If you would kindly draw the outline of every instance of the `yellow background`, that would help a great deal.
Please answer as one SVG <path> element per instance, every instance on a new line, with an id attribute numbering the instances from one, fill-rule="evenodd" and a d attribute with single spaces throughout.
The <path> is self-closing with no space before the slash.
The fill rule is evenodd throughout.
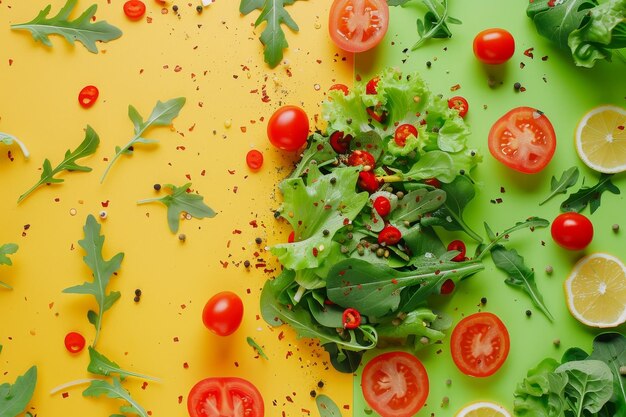
<path id="1" fill-rule="evenodd" d="M 301 105 L 311 118 L 313 128 L 326 90 L 336 82 L 351 82 L 353 58 L 334 48 L 327 35 L 328 2 L 298 2 L 287 9 L 301 28 L 297 35 L 285 28 L 289 47 L 284 58 L 289 62 L 272 70 L 263 62 L 262 49 L 253 24 L 259 12 L 241 17 L 236 0 L 219 0 L 199 14 L 195 10 L 200 1 L 168 3 L 166 15 L 156 1 L 146 0 L 148 17 L 134 23 L 124 17 L 121 0 L 98 0 L 97 21 L 105 20 L 123 30 L 123 37 L 105 44 L 99 43 L 100 54 L 92 54 L 79 44 L 71 45 L 59 36 L 51 36 L 52 49 L 34 41 L 28 32 L 10 30 L 10 25 L 30 21 L 48 2 L 16 0 L 0 1 L 0 130 L 24 141 L 32 155 L 25 161 L 17 146 L 0 146 L 1 227 L 0 243 L 17 242 L 20 250 L 11 257 L 14 266 L 0 266 L 0 280 L 15 287 L 11 292 L 0 288 L 0 382 L 12 382 L 32 365 L 38 366 L 39 381 L 28 411 L 41 416 L 106 416 L 117 411 L 121 401 L 105 398 L 82 398 L 83 386 L 67 390 L 69 397 L 48 394 L 52 387 L 87 376 L 88 351 L 73 356 L 66 351 L 62 340 L 68 331 L 80 331 L 91 343 L 95 329 L 87 322 L 87 310 L 96 307 L 92 296 L 61 293 L 62 289 L 91 280 L 91 271 L 83 262 L 84 251 L 78 246 L 87 215 L 107 211 L 102 227 L 105 260 L 122 251 L 125 255 L 119 274 L 112 278 L 110 289 L 121 291 L 123 297 L 105 314 L 98 350 L 124 368 L 162 378 L 142 389 L 142 381 L 132 378 L 123 383 L 135 399 L 155 416 L 186 416 L 187 391 L 199 380 L 211 376 L 238 376 L 248 378 L 261 389 L 268 416 L 317 414 L 310 390 L 330 395 L 342 409 L 352 403 L 351 377 L 332 371 L 325 352 L 308 341 L 296 341 L 289 328 L 272 329 L 259 318 L 259 292 L 265 280 L 277 274 L 253 266 L 264 261 L 270 271 L 278 267 L 264 246 L 286 240 L 287 228 L 273 219 L 272 210 L 279 206 L 276 183 L 288 173 L 297 156 L 274 150 L 267 141 L 264 122 L 281 103 Z M 153 183 L 184 185 L 188 175 L 205 202 L 219 214 L 213 219 L 182 221 L 179 232 L 187 235 L 184 244 L 167 228 L 166 207 L 159 204 L 137 206 L 135 201 L 155 196 Z M 126 113 L 131 103 L 145 119 L 158 101 L 183 96 L 188 101 L 172 126 L 152 129 L 147 136 L 160 141 L 154 146 L 136 146 L 133 156 L 120 158 L 102 185 L 98 182 L 116 145 L 123 146 L 132 138 L 133 127 Z M 98 133 L 101 142 L 96 154 L 78 162 L 93 168 L 92 172 L 61 173 L 64 183 L 40 188 L 18 206 L 17 198 L 38 181 L 45 157 L 56 167 L 67 149 L 73 150 L 82 142 L 87 124 Z M 201 309 L 213 293 L 230 289 L 244 298 L 245 316 L 237 333 L 225 338 L 212 335 L 201 323 Z M 100 89 L 100 98 L 90 110 L 82 109 L 76 100 L 80 89 L 92 83 Z M 245 153 L 253 148 L 263 151 L 266 160 L 260 172 L 251 172 L 245 165 Z M 270 360 L 259 359 L 245 340 L 250 335 L 263 347 Z M 90 6 L 92 1 L 79 0 L 73 18 Z M 51 15 L 55 15 L 66 2 L 53 0 Z M 136 287 L 144 292 L 139 303 L 132 302 Z M 253 265 L 248 272 L 242 265 L 246 259 Z M 261 101 L 264 89 L 271 101 Z M 319 380 L 326 382 L 322 390 L 316 388 Z"/>

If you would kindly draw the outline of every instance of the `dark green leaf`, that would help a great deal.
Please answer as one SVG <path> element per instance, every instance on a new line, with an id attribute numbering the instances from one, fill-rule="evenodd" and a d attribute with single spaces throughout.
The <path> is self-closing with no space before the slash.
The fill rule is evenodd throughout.
<path id="1" fill-rule="evenodd" d="M 407 193 L 398 203 L 398 207 L 391 214 L 390 220 L 394 222 L 403 222 L 407 221 L 412 223 L 422 218 L 426 214 L 434 211 L 444 204 L 447 195 L 445 191 L 439 189 L 429 190 L 422 188 Z"/>
<path id="2" fill-rule="evenodd" d="M 257 352 L 259 356 L 266 360 L 270 360 L 264 352 L 260 345 L 257 344 L 251 337 L 247 337 L 246 340 L 249 346 L 250 346 Z"/>
<path id="3" fill-rule="evenodd" d="M 104 380 L 95 380 L 91 382 L 89 387 L 83 391 L 83 396 L 88 397 L 96 397 L 104 395 L 110 398 L 123 400 L 129 404 L 127 405 L 121 406 L 120 409 L 123 413 L 131 413 L 139 415 L 141 417 L 149 417 L 145 409 L 132 398 L 127 390 L 122 387 L 119 377 L 114 377 L 112 384 Z"/>
<path id="4" fill-rule="evenodd" d="M 579 174 L 578 167 L 574 166 L 566 170 L 562 173 L 561 177 L 558 181 L 555 176 L 552 177 L 551 182 L 551 193 L 539 204 L 542 205 L 550 199 L 558 194 L 563 194 L 567 192 L 567 189 L 575 185 L 578 180 Z"/>
<path id="5" fill-rule="evenodd" d="M 158 381 L 158 379 L 153 377 L 148 376 L 130 371 L 127 371 L 121 368 L 117 364 L 98 352 L 91 346 L 88 347 L 89 352 L 90 362 L 87 369 L 90 373 L 107 376 L 113 374 L 117 374 L 122 379 L 129 376 L 151 380 Z"/>
<path id="6" fill-rule="evenodd" d="M 321 417 L 341 417 L 341 413 L 338 406 L 335 404 L 331 398 L 323 394 L 321 394 L 316 397 L 316 402 L 320 416 Z"/>
<path id="7" fill-rule="evenodd" d="M 24 375 L 18 376 L 14 384 L 4 383 L 0 385 L 0 417 L 16 417 L 23 412 L 32 398 L 35 388 L 37 380 L 37 370 L 36 366 L 32 366 Z"/>
<path id="8" fill-rule="evenodd" d="M 387 0 L 388 7 L 389 6 L 391 7 L 396 6 L 403 6 L 411 0 Z"/>
<path id="9" fill-rule="evenodd" d="M 327 343 L 322 345 L 329 355 L 331 363 L 336 370 L 343 373 L 353 373 L 358 369 L 365 351 L 342 350 L 334 343 Z"/>
<path id="10" fill-rule="evenodd" d="M 461 23 L 459 19 L 450 18 L 448 15 L 448 5 L 447 0 L 421 0 L 428 10 L 424 17 L 424 22 L 418 19 L 417 25 L 419 38 L 417 42 L 413 45 L 412 50 L 416 49 L 429 39 L 434 38 L 450 38 L 452 35 L 446 23 L 451 23 L 456 24 Z"/>
<path id="11" fill-rule="evenodd" d="M 568 0 L 557 2 L 549 0 L 536 0 L 528 4 L 527 15 L 533 19 L 539 34 L 555 42 L 560 48 L 568 48 L 568 38 L 571 32 L 579 28 L 589 10 L 597 5 L 596 0 Z"/>
<path id="12" fill-rule="evenodd" d="M 574 361 L 583 360 L 588 358 L 589 354 L 582 349 L 580 348 L 575 347 L 567 350 L 563 355 L 561 361 L 563 363 Z"/>
<path id="13" fill-rule="evenodd" d="M 613 194 L 620 194 L 620 190 L 611 182 L 612 174 L 602 174 L 597 184 L 591 187 L 584 186 L 575 193 L 571 194 L 561 205 L 561 211 L 565 212 L 572 211 L 581 213 L 589 204 L 591 215 L 600 207 L 602 194 L 607 191 Z"/>
<path id="14" fill-rule="evenodd" d="M 240 6 L 239 10 L 241 14 L 246 15 L 253 11 L 254 10 L 262 10 L 264 5 L 265 5 L 265 0 L 241 0 Z"/>
<path id="15" fill-rule="evenodd" d="M 303 154 L 301 159 L 296 168 L 291 174 L 289 178 L 296 178 L 301 176 L 307 172 L 311 164 L 315 164 L 318 168 L 334 162 L 337 160 L 337 153 L 335 152 L 327 139 L 318 133 L 315 133 L 309 137 L 309 144 Z"/>
<path id="16" fill-rule="evenodd" d="M 626 377 L 621 370 L 626 364 L 626 338 L 621 334 L 616 332 L 602 333 L 595 337 L 593 344 L 593 350 L 589 358 L 600 360 L 608 365 L 613 375 L 613 395 L 612 400 L 619 412 L 620 417 L 626 415 Z"/>
<path id="17" fill-rule="evenodd" d="M 430 343 L 435 343 L 444 339 L 445 333 L 438 329 L 433 328 L 433 324 L 439 317 L 428 308 L 422 307 L 413 310 L 407 313 L 401 321 L 396 317 L 386 322 L 380 323 L 376 328 L 380 339 L 395 345 L 398 344 L 407 345 L 408 342 L 413 341 L 413 347 L 416 350 L 424 346 L 422 338 L 426 337 Z"/>

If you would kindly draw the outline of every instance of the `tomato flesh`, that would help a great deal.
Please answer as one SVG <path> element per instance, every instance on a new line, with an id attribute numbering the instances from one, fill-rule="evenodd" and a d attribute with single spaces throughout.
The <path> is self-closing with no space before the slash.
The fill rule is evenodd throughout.
<path id="1" fill-rule="evenodd" d="M 369 406 L 383 417 L 412 417 L 424 406 L 429 392 L 429 382 L 426 370 L 421 362 L 414 356 L 408 353 L 399 351 L 381 354 L 370 361 L 363 369 L 361 383 L 364 397 Z"/>
<path id="2" fill-rule="evenodd" d="M 396 128 L 394 135 L 394 140 L 397 145 L 401 147 L 405 147 L 408 136 L 413 136 L 417 138 L 418 134 L 416 127 L 410 124 L 402 124 Z"/>
<path id="3" fill-rule="evenodd" d="M 592 222 L 584 215 L 574 212 L 563 213 L 556 217 L 551 226 L 551 234 L 555 242 L 562 247 L 569 250 L 581 250 L 587 247 L 593 239 L 594 231 Z"/>
<path id="4" fill-rule="evenodd" d="M 190 417 L 264 417 L 264 403 L 261 395 L 257 388 L 250 382 L 242 378 L 228 377 L 216 377 L 214 378 L 207 378 L 198 382 L 190 391 L 187 404 L 188 410 Z"/>
<path id="5" fill-rule="evenodd" d="M 497 120 L 490 130 L 488 138 L 488 144 L 490 152 L 496 159 L 511 168 L 523 173 L 536 173 L 540 171 L 552 160 L 556 147 L 556 135 L 550 120 L 541 112 L 531 107 L 519 107 L 513 109 Z"/>
<path id="6" fill-rule="evenodd" d="M 329 138 L 329 142 L 334 151 L 341 154 L 347 153 L 352 137 L 351 135 L 344 135 L 344 133 L 340 131 L 334 131 Z"/>
<path id="7" fill-rule="evenodd" d="M 331 86 L 329 90 L 333 90 L 342 91 L 346 97 L 349 93 L 349 88 L 344 84 L 333 84 L 335 85 Z"/>
<path id="8" fill-rule="evenodd" d="M 507 61 L 513 56 L 515 49 L 515 42 L 511 33 L 503 29 L 497 28 L 492 28 L 481 31 L 477 34 L 473 43 L 473 48 L 475 56 L 483 63 L 491 65 L 497 65 L 502 64 Z"/>
<path id="9" fill-rule="evenodd" d="M 263 155 L 260 151 L 256 150 L 251 150 L 247 153 L 246 158 L 246 162 L 249 168 L 253 170 L 257 170 L 261 168 L 263 164 L 263 159 L 264 161 Z"/>
<path id="10" fill-rule="evenodd" d="M 510 340 L 508 331 L 500 319 L 494 314 L 486 312 L 481 312 L 466 317 L 457 324 L 452 332 L 450 345 L 453 360 L 460 371 L 467 375 L 478 377 L 486 377 L 495 373 L 504 363 L 508 355 L 510 347 Z"/>
<path id="11" fill-rule="evenodd" d="M 373 205 L 373 207 L 376 211 L 381 217 L 386 217 L 391 211 L 391 203 L 389 199 L 387 197 L 383 196 L 379 196 L 374 200 Z"/>
<path id="12" fill-rule="evenodd" d="M 360 189 L 368 192 L 373 193 L 377 191 L 379 185 L 377 179 L 375 175 L 372 171 L 363 171 L 359 173 L 357 184 Z"/>
<path id="13" fill-rule="evenodd" d="M 459 112 L 459 116 L 463 118 L 466 116 L 469 109 L 469 106 L 467 101 L 464 97 L 460 96 L 456 96 L 451 98 L 450 98 L 448 102 L 448 106 L 449 108 L 457 110 Z"/>
<path id="14" fill-rule="evenodd" d="M 95 103 L 99 96 L 99 91 L 97 87 L 92 85 L 88 85 L 81 89 L 79 93 L 78 100 L 80 105 L 84 108 L 88 108 L 92 107 Z"/>
<path id="15" fill-rule="evenodd" d="M 358 166 L 360 165 L 369 167 L 369 169 L 373 169 L 375 165 L 375 160 L 374 156 L 370 153 L 366 151 L 362 150 L 355 150 L 349 155 L 347 163 L 351 166 Z"/>
<path id="16" fill-rule="evenodd" d="M 384 244 L 388 246 L 397 244 L 402 238 L 402 234 L 401 234 L 400 230 L 393 226 L 386 226 L 380 231 L 378 235 L 378 240 L 377 238 L 379 244 Z"/>
<path id="17" fill-rule="evenodd" d="M 67 350 L 71 353 L 77 353 L 83 350 L 85 346 L 86 342 L 84 337 L 80 333 L 74 332 L 69 332 L 64 339 L 64 343 Z"/>
<path id="18" fill-rule="evenodd" d="M 454 240 L 448 244 L 447 249 L 449 251 L 459 251 L 459 254 L 458 254 L 453 258 L 451 260 L 456 262 L 460 262 L 464 260 L 465 260 L 466 250 L 466 246 L 463 241 L 459 240 Z"/>
<path id="19" fill-rule="evenodd" d="M 349 52 L 362 52 L 374 48 L 383 38 L 387 32 L 389 21 L 389 9 L 386 0 L 334 0 L 330 10 L 329 19 L 329 30 L 330 36 L 334 43 L 340 48 Z"/>
<path id="20" fill-rule="evenodd" d="M 124 4 L 123 9 L 125 14 L 129 19 L 134 20 L 138 20 L 144 15 L 146 11 L 146 7 L 144 3 L 140 0 L 129 0 Z"/>
<path id="21" fill-rule="evenodd" d="M 296 106 L 291 105 L 287 105 L 276 110 L 269 120 L 267 128 L 267 134 L 270 141 L 274 146 L 282 150 L 291 151 L 297 151 L 306 143 L 309 131 L 309 120 L 304 110 Z"/>
<path id="22" fill-rule="evenodd" d="M 243 303 L 237 294 L 227 291 L 223 291 L 210 298 L 203 309 L 202 319 L 205 326 L 214 333 L 220 336 L 227 336 L 235 332 L 240 325 L 243 317 Z"/>

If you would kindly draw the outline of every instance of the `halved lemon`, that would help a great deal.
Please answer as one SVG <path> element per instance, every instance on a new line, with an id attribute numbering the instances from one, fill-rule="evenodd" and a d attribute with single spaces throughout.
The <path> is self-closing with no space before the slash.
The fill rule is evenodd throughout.
<path id="1" fill-rule="evenodd" d="M 626 109 L 611 105 L 607 105 L 592 109 L 582 118 L 577 127 L 575 137 L 576 148 L 579 156 L 586 165 L 595 170 L 602 173 L 618 173 L 626 170 Z"/>
<path id="2" fill-rule="evenodd" d="M 490 402 L 483 401 L 481 402 L 477 402 L 467 405 L 457 413 L 455 417 L 511 417 L 511 414 L 502 406 L 498 404 Z"/>
<path id="3" fill-rule="evenodd" d="M 604 253 L 594 253 L 579 260 L 564 284 L 568 308 L 573 316 L 582 323 L 589 326 L 602 328 L 615 327 L 626 322 L 626 267 L 617 257 Z"/>

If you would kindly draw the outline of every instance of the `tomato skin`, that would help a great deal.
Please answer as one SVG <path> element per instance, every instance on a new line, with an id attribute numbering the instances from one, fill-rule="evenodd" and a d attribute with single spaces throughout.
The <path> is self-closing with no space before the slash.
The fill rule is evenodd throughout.
<path id="1" fill-rule="evenodd" d="M 294 243 L 295 241 L 295 231 L 291 231 L 291 232 L 288 237 L 288 243 Z"/>
<path id="2" fill-rule="evenodd" d="M 66 349 L 71 353 L 76 353 L 80 352 L 84 349 L 86 342 L 84 337 L 80 333 L 74 332 L 69 332 L 64 339 L 64 344 Z"/>
<path id="3" fill-rule="evenodd" d="M 359 311 L 353 308 L 346 308 L 342 314 L 342 321 L 344 329 L 354 329 L 358 328 L 361 323 L 361 315 Z"/>
<path id="4" fill-rule="evenodd" d="M 138 20 L 144 15 L 146 11 L 146 7 L 144 3 L 140 0 L 129 0 L 124 4 L 123 9 L 125 14 L 129 19 L 134 20 Z"/>
<path id="5" fill-rule="evenodd" d="M 387 31 L 389 23 L 389 8 L 385 0 L 334 0 L 329 13 L 329 35 L 337 47 L 349 52 L 362 52 L 373 48 L 381 42 Z"/>
<path id="6" fill-rule="evenodd" d="M 490 153 L 499 161 L 509 167 L 520 172 L 531 174 L 539 172 L 551 161 L 556 149 L 556 136 L 553 126 L 547 117 L 541 111 L 528 107 L 517 107 L 508 112 L 496 121 L 490 130 L 488 137 L 488 145 Z"/>
<path id="7" fill-rule="evenodd" d="M 552 223 L 551 228 L 551 234 L 554 241 L 560 246 L 568 250 L 577 251 L 586 248 L 592 241 L 594 233 L 593 224 L 587 217 L 579 213 L 573 212 L 566 212 L 557 216 Z"/>
<path id="8" fill-rule="evenodd" d="M 425 179 L 423 182 L 428 185 L 435 188 L 441 188 L 441 182 L 436 178 L 427 178 L 429 179 Z"/>
<path id="9" fill-rule="evenodd" d="M 371 408 L 383 417 L 413 417 L 424 405 L 429 393 L 429 382 L 426 370 L 421 362 L 414 356 L 406 352 L 397 351 L 384 353 L 375 357 L 365 365 L 362 373 L 361 384 L 364 398 Z"/>
<path id="10" fill-rule="evenodd" d="M 507 357 L 510 349 L 510 340 L 508 331 L 503 323 L 495 314 L 487 312 L 479 312 L 466 317 L 455 326 L 451 335 L 450 344 L 452 357 L 459 370 L 468 376 L 483 377 L 490 376 L 500 369 Z"/>
<path id="11" fill-rule="evenodd" d="M 296 106 L 288 105 L 280 108 L 273 113 L 268 123 L 267 130 L 267 134 L 270 141 L 274 146 L 282 150 L 291 151 L 297 151 L 306 143 L 309 132 L 309 120 L 304 110 Z"/>
<path id="12" fill-rule="evenodd" d="M 453 292 L 455 288 L 455 284 L 453 280 L 451 279 L 447 279 L 442 285 L 440 289 L 440 294 L 444 295 L 448 295 L 452 293 Z"/>
<path id="13" fill-rule="evenodd" d="M 346 153 L 349 149 L 349 145 L 352 139 L 352 135 L 344 135 L 344 133 L 340 131 L 336 131 L 331 134 L 329 141 L 331 146 L 337 153 L 342 154 Z"/>
<path id="14" fill-rule="evenodd" d="M 416 127 L 410 124 L 402 124 L 396 128 L 394 135 L 394 141 L 398 146 L 403 147 L 406 145 L 407 138 L 412 135 L 417 138 L 418 134 Z"/>
<path id="15" fill-rule="evenodd" d="M 366 166 L 370 167 L 370 169 L 375 167 L 375 160 L 374 156 L 370 153 L 366 151 L 362 150 L 355 150 L 349 155 L 347 163 L 351 166 L 357 166 L 361 165 L 365 167 Z"/>
<path id="16" fill-rule="evenodd" d="M 460 262 L 465 260 L 466 252 L 466 246 L 463 241 L 459 240 L 454 240 L 448 244 L 447 249 L 449 251 L 458 251 L 461 252 L 451 259 L 455 262 Z"/>
<path id="17" fill-rule="evenodd" d="M 88 108 L 92 107 L 95 103 L 99 96 L 99 91 L 97 87 L 92 85 L 84 86 L 79 93 L 78 100 L 79 104 L 84 108 Z"/>
<path id="18" fill-rule="evenodd" d="M 376 211 L 381 217 L 385 217 L 390 214 L 391 208 L 391 204 L 388 198 L 384 196 L 379 196 L 374 200 L 373 205 L 373 207 Z"/>
<path id="19" fill-rule="evenodd" d="M 370 171 L 363 171 L 359 173 L 357 184 L 360 189 L 367 192 L 372 193 L 376 192 L 378 188 L 379 184 L 377 179 L 374 173 Z"/>
<path id="20" fill-rule="evenodd" d="M 331 91 L 334 90 L 342 91 L 346 97 L 349 93 L 349 88 L 344 84 L 334 84 L 328 89 L 331 90 Z"/>
<path id="21" fill-rule="evenodd" d="M 387 112 L 383 110 L 379 112 L 375 107 L 367 107 L 366 110 L 369 116 L 374 120 L 375 120 L 380 123 L 385 123 L 385 122 L 387 118 Z"/>
<path id="22" fill-rule="evenodd" d="M 235 332 L 240 325 L 243 317 L 243 303 L 240 297 L 234 293 L 229 291 L 225 291 L 216 294 L 208 300 L 203 310 L 202 319 L 205 326 L 214 333 L 220 336 L 227 336 Z"/>
<path id="23" fill-rule="evenodd" d="M 246 162 L 249 168 L 253 170 L 257 170 L 261 168 L 263 164 L 264 159 L 263 155 L 260 151 L 256 150 L 251 150 L 247 153 L 246 158 Z"/>
<path id="24" fill-rule="evenodd" d="M 379 232 L 378 237 L 378 244 L 384 244 L 387 246 L 395 245 L 401 240 L 402 236 L 400 230 L 393 226 L 386 226 Z"/>
<path id="25" fill-rule="evenodd" d="M 375 77 L 371 79 L 370 79 L 366 85 L 366 94 L 371 95 L 376 95 L 377 93 L 377 87 L 380 80 L 380 78 L 379 77 Z"/>
<path id="26" fill-rule="evenodd" d="M 256 387 L 249 381 L 242 378 L 230 377 L 210 377 L 202 380 L 195 384 L 190 391 L 188 396 L 187 405 L 188 412 L 190 417 L 264 417 L 264 404 L 262 396 Z"/>
<path id="27" fill-rule="evenodd" d="M 515 42 L 511 33 L 503 29 L 497 28 L 492 28 L 481 31 L 477 34 L 473 43 L 473 51 L 478 60 L 489 65 L 497 65 L 502 64 L 509 60 L 513 55 L 515 50 Z"/>
<path id="28" fill-rule="evenodd" d="M 460 96 L 454 96 L 448 100 L 448 106 L 450 109 L 454 109 L 458 111 L 461 118 L 465 118 L 468 112 L 469 108 L 468 102 L 464 97 Z"/>

